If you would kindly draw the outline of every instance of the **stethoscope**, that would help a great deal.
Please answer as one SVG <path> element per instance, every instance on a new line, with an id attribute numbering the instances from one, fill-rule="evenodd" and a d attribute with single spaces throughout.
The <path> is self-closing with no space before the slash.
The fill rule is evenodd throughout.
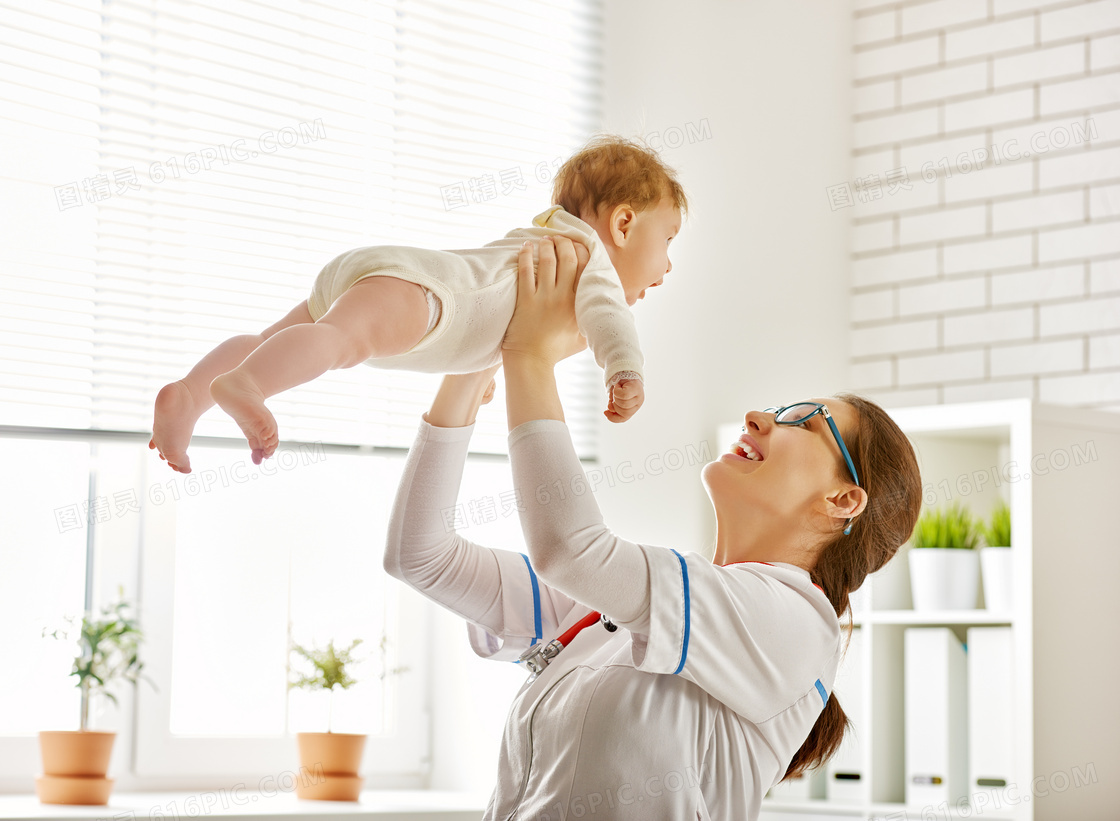
<path id="1" fill-rule="evenodd" d="M 607 617 L 596 611 L 592 611 L 557 638 L 545 644 L 538 643 L 521 654 L 518 663 L 524 663 L 531 675 L 526 683 L 534 681 L 547 666 L 579 633 L 597 622 L 601 622 L 608 632 L 613 632 L 617 630 L 617 626 Z"/>

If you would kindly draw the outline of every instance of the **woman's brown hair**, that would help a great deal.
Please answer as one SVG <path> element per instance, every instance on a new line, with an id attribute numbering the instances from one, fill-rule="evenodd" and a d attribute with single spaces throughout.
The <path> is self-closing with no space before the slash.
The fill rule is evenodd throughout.
<path id="1" fill-rule="evenodd" d="M 903 432 L 884 410 L 871 401 L 852 394 L 841 394 L 836 397 L 855 409 L 858 420 L 854 431 L 844 431 L 844 439 L 868 497 L 867 505 L 861 514 L 853 519 L 850 535 L 837 534 L 823 549 L 810 575 L 813 582 L 822 588 L 840 618 L 849 608 L 849 594 L 860 587 L 867 576 L 883 567 L 912 534 L 921 506 L 921 479 L 913 447 Z M 796 776 L 823 764 L 837 752 L 850 722 L 833 692 L 806 740 L 791 761 L 783 780 Z M 846 628 L 850 636 L 852 626 L 850 620 Z M 848 474 L 842 463 L 838 470 Z"/>

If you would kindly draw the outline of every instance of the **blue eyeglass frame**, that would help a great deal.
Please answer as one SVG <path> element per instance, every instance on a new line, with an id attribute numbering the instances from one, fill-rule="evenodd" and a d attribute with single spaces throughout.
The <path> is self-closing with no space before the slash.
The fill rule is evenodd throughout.
<path id="1" fill-rule="evenodd" d="M 838 445 L 842 455 L 856 485 L 861 486 L 853 461 L 827 406 L 821 403 L 804 401 L 777 408 L 767 408 L 762 412 L 775 414 L 775 424 L 790 425 L 799 425 L 816 415 L 823 415 Z M 810 412 L 791 420 L 783 420 L 779 418 L 785 411 L 801 407 L 813 407 Z M 850 518 L 844 531 L 845 535 L 850 534 L 851 528 Z"/>

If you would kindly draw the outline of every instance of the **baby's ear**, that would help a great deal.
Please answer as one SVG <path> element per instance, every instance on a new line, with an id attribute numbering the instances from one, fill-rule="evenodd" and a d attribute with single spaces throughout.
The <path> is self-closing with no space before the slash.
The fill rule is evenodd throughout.
<path id="1" fill-rule="evenodd" d="M 628 203 L 615 207 L 612 212 L 609 223 L 609 227 L 612 239 L 617 246 L 624 245 L 632 229 L 637 218 L 637 213 Z"/>

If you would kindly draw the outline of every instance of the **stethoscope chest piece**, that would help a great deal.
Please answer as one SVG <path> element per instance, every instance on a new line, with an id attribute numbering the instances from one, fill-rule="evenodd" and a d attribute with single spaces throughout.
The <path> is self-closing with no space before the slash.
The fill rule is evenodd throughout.
<path id="1" fill-rule="evenodd" d="M 618 628 L 609 618 L 596 612 L 592 612 L 579 621 L 561 636 L 546 643 L 539 643 L 532 646 L 521 654 L 518 663 L 524 664 L 530 673 L 527 683 L 534 681 L 548 665 L 575 637 L 579 632 L 597 622 L 601 623 L 608 632 L 614 633 Z"/>

